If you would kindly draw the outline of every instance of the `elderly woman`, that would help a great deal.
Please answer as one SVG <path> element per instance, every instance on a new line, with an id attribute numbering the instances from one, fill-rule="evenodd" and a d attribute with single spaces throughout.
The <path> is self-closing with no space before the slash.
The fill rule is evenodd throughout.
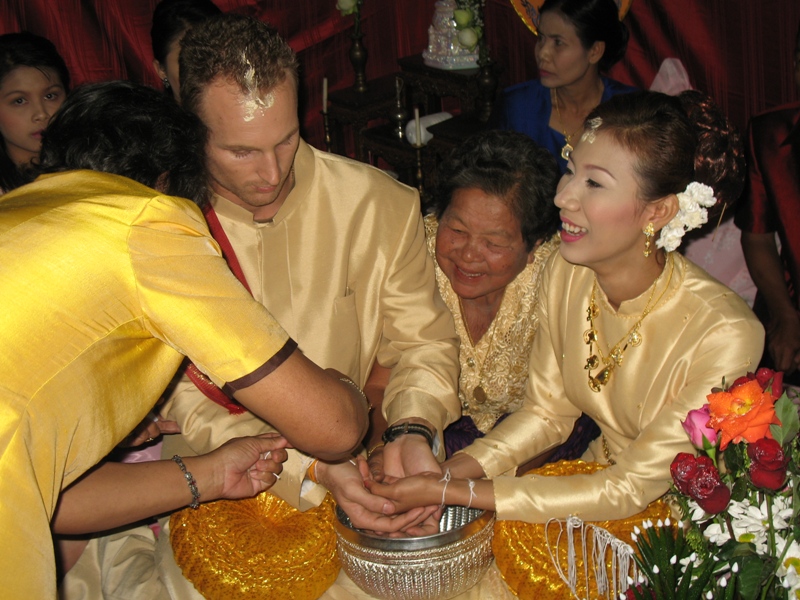
<path id="1" fill-rule="evenodd" d="M 448 457 L 490 431 L 499 420 L 521 407 L 528 378 L 528 362 L 538 323 L 536 309 L 541 271 L 548 258 L 558 247 L 558 210 L 553 201 L 559 176 L 557 164 L 549 152 L 525 135 L 512 131 L 489 130 L 475 135 L 454 151 L 440 167 L 433 202 L 433 213 L 424 218 L 429 253 L 435 258 L 437 283 L 442 296 L 453 315 L 461 343 L 459 355 L 460 364 L 459 395 L 464 416 L 445 430 L 444 439 Z M 579 420 L 570 439 L 553 454 L 538 457 L 537 464 L 549 459 L 577 458 L 597 433 L 597 427 L 589 418 Z M 376 367 L 365 390 L 372 396 L 372 385 L 381 379 L 380 367 Z M 373 468 L 380 463 L 380 454 L 370 451 Z"/>
<path id="2" fill-rule="evenodd" d="M 519 409 L 528 377 L 528 358 L 538 323 L 535 313 L 541 270 L 548 257 L 557 247 L 558 212 L 552 201 L 558 180 L 558 168 L 549 153 L 524 135 L 510 131 L 488 131 L 477 135 L 453 152 L 440 168 L 433 214 L 426 216 L 425 223 L 429 251 L 436 260 L 436 273 L 439 289 L 453 317 L 461 341 L 459 391 L 464 416 L 444 432 L 448 456 L 485 434 L 505 415 Z"/>

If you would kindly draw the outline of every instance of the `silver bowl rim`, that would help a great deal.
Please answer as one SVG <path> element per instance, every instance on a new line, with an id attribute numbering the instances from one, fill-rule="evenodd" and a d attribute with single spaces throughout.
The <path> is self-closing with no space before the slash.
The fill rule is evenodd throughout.
<path id="1" fill-rule="evenodd" d="M 346 525 L 343 519 L 348 519 L 347 514 L 337 505 L 336 510 L 335 530 L 338 536 L 354 545 L 389 552 L 397 552 L 401 553 L 436 548 L 442 548 L 447 545 L 470 537 L 476 534 L 492 523 L 494 516 L 494 511 L 483 510 L 470 522 L 450 530 L 430 535 L 410 538 L 392 538 L 376 535 Z"/>

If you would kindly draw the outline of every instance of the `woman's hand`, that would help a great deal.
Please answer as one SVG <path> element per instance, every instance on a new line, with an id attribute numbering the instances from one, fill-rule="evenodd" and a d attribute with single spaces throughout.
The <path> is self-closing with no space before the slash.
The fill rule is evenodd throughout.
<path id="1" fill-rule="evenodd" d="M 485 473 L 479 462 L 468 454 L 461 452 L 454 455 L 449 459 L 444 462 L 441 466 L 442 472 L 449 470 L 453 478 L 470 478 L 477 479 L 485 477 Z"/>
<path id="2" fill-rule="evenodd" d="M 402 513 L 418 507 L 439 507 L 442 503 L 442 496 L 445 483 L 442 479 L 441 473 L 433 473 L 429 472 L 394 480 L 392 483 L 380 483 L 373 481 L 366 481 L 365 484 L 371 493 L 389 500 L 394 504 L 396 511 Z"/>
<path id="3" fill-rule="evenodd" d="M 287 456 L 286 448 L 288 444 L 287 440 L 274 432 L 255 437 L 248 437 L 232 439 L 210 453 L 193 459 L 208 462 L 211 480 L 205 484 L 197 476 L 198 486 L 209 485 L 209 495 L 215 498 L 236 499 L 251 497 L 270 488 L 278 479 Z"/>
<path id="4" fill-rule="evenodd" d="M 163 434 L 169 434 L 180 433 L 180 429 L 176 421 L 169 421 L 161 420 L 160 415 L 154 412 L 150 412 L 145 418 L 119 445 L 121 447 L 134 447 L 151 442 L 159 437 Z"/>

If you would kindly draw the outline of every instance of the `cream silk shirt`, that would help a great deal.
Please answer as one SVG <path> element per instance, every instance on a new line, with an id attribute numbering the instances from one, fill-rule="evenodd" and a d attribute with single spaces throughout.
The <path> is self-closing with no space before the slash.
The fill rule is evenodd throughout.
<path id="1" fill-rule="evenodd" d="M 589 325 L 585 317 L 595 277 L 590 269 L 569 264 L 556 251 L 551 258 L 543 276 L 538 330 L 531 355 L 528 388 L 523 407 L 463 451 L 475 458 L 493 481 L 498 518 L 538 522 L 575 515 L 587 521 L 621 518 L 635 514 L 667 491 L 671 480 L 669 466 L 677 453 L 694 451 L 681 424 L 689 410 L 701 408 L 712 388 L 755 369 L 763 351 L 764 329 L 741 298 L 677 253 L 671 253 L 675 271 L 669 280 L 669 262 L 656 285 L 655 299 L 665 292 L 641 326 L 642 345 L 626 349 L 622 365 L 614 371 L 608 384 L 598 394 L 588 387 L 585 366 L 589 351 L 583 336 Z M 598 423 L 615 464 L 594 474 L 565 477 L 528 476 L 521 478 L 503 475 L 538 454 L 565 441 L 582 410 Z M 600 313 L 595 323 L 604 353 L 626 334 L 642 313 L 651 292 L 623 303 L 615 312 L 599 287 L 596 298 Z M 602 436 L 591 443 L 583 459 L 605 463 Z"/>
<path id="2" fill-rule="evenodd" d="M 438 294 L 432 258 L 428 257 L 417 192 L 372 167 L 339 156 L 321 152 L 301 141 L 294 163 L 296 184 L 273 220 L 258 224 L 247 210 L 216 195 L 211 201 L 256 299 L 266 307 L 297 342 L 304 354 L 321 367 L 335 368 L 363 386 L 375 361 L 392 369 L 383 405 L 388 423 L 411 416 L 427 418 L 439 431 L 461 416 L 457 397 L 458 345 L 452 317 Z M 188 379 L 181 382 L 161 414 L 180 423 L 183 436 L 166 436 L 164 455 L 208 452 L 231 437 L 262 433 L 267 425 L 252 414 L 233 415 L 201 394 Z M 291 451 L 281 479 L 271 490 L 296 507 L 304 510 L 322 500 L 326 491 L 319 485 L 299 496 L 309 458 Z"/>
<path id="3" fill-rule="evenodd" d="M 187 354 L 215 383 L 236 389 L 236 380 L 275 368 L 295 346 L 264 307 L 253 301 L 225 264 L 198 208 L 186 200 L 164 196 L 125 177 L 88 171 L 72 171 L 42 177 L 0 198 L 0 287 L 4 295 L 0 326 L 3 348 L 0 354 L 0 530 L 3 540 L 0 556 L 2 598 L 55 598 L 56 574 L 49 523 L 61 490 L 98 462 L 146 416 Z"/>

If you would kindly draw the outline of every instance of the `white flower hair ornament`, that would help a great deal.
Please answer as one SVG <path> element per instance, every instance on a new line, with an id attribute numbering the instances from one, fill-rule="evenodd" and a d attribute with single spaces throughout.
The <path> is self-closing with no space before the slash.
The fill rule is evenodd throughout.
<path id="1" fill-rule="evenodd" d="M 677 194 L 680 208 L 674 218 L 662 228 L 659 238 L 656 242 L 656 246 L 670 252 L 676 250 L 681 243 L 685 232 L 699 227 L 708 221 L 708 213 L 707 208 L 713 206 L 716 202 L 713 189 L 709 186 L 695 181 L 688 184 L 687 188 L 682 192 Z"/>

